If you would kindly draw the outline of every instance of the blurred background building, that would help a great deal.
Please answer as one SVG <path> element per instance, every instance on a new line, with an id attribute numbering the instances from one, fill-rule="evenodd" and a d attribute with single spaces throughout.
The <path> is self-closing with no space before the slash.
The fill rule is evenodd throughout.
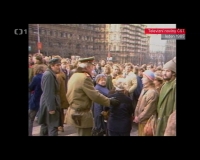
<path id="1" fill-rule="evenodd" d="M 29 53 L 33 54 L 38 52 L 38 48 L 37 44 L 39 40 L 42 44 L 40 52 L 47 56 L 55 55 L 59 55 L 66 58 L 70 58 L 72 56 L 77 56 L 84 57 L 95 56 L 95 59 L 99 60 L 102 59 L 107 59 L 111 60 L 115 62 L 123 63 L 130 62 L 141 65 L 141 64 L 148 63 L 152 60 L 150 50 L 150 36 L 145 34 L 144 30 L 147 26 L 143 24 L 29 24 Z M 167 46 L 165 51 L 165 55 L 173 55 L 176 53 L 172 51 L 172 42 L 169 42 Z M 171 56 L 166 56 L 165 59 L 167 59 Z M 176 48 L 173 48 L 176 52 Z"/>

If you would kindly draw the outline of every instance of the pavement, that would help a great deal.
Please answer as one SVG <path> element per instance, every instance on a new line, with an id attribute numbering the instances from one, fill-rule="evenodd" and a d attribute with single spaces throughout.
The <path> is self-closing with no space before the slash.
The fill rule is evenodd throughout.
<path id="1" fill-rule="evenodd" d="M 60 132 L 59 130 L 58 135 L 59 136 L 78 136 L 76 128 L 72 126 L 65 124 L 64 125 L 64 132 Z M 33 128 L 33 136 L 41 136 L 39 135 L 40 129 L 40 125 L 38 125 L 36 121 L 34 121 Z M 131 136 L 136 136 L 138 135 L 137 130 L 138 132 L 137 126 L 134 122 L 132 128 L 131 132 Z"/>

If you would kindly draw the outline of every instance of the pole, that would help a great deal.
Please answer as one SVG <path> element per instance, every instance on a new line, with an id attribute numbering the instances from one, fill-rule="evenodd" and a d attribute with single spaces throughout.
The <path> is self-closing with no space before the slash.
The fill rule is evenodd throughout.
<path id="1" fill-rule="evenodd" d="M 38 34 L 37 32 L 38 39 L 38 43 L 40 43 L 40 39 L 39 28 L 39 24 L 37 24 L 37 28 Z M 40 53 L 40 49 L 38 47 L 38 53 Z"/>
<path id="2" fill-rule="evenodd" d="M 48 53 L 49 42 L 48 35 L 47 37 L 47 56 L 49 56 Z"/>

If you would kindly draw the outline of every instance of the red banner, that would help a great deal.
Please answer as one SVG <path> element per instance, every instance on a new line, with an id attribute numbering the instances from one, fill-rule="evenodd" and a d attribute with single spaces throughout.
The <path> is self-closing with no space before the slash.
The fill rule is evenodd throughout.
<path id="1" fill-rule="evenodd" d="M 185 29 L 181 29 L 171 28 L 145 28 L 144 32 L 146 33 L 144 34 L 186 34 L 186 33 Z"/>
<path id="2" fill-rule="evenodd" d="M 40 42 L 38 42 L 37 46 L 39 50 L 42 49 L 42 43 Z"/>

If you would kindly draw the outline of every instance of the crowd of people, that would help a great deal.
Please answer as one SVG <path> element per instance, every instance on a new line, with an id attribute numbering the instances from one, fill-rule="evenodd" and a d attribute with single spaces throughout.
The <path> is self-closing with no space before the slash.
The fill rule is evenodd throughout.
<path id="1" fill-rule="evenodd" d="M 40 136 L 58 136 L 58 131 L 64 132 L 64 124 L 72 125 L 77 128 L 78 136 L 130 136 L 133 123 L 137 124 L 138 130 L 138 136 L 176 136 L 176 57 L 166 63 L 162 66 L 157 66 L 150 64 L 137 65 L 130 62 L 125 64 L 113 63 L 112 61 L 98 60 L 94 57 L 82 58 L 70 57 L 72 58 L 65 58 L 55 55 L 50 57 L 42 55 L 40 52 L 29 56 L 29 132 L 29 136 L 32 136 L 33 124 L 35 119 L 41 125 L 40 132 Z"/>

